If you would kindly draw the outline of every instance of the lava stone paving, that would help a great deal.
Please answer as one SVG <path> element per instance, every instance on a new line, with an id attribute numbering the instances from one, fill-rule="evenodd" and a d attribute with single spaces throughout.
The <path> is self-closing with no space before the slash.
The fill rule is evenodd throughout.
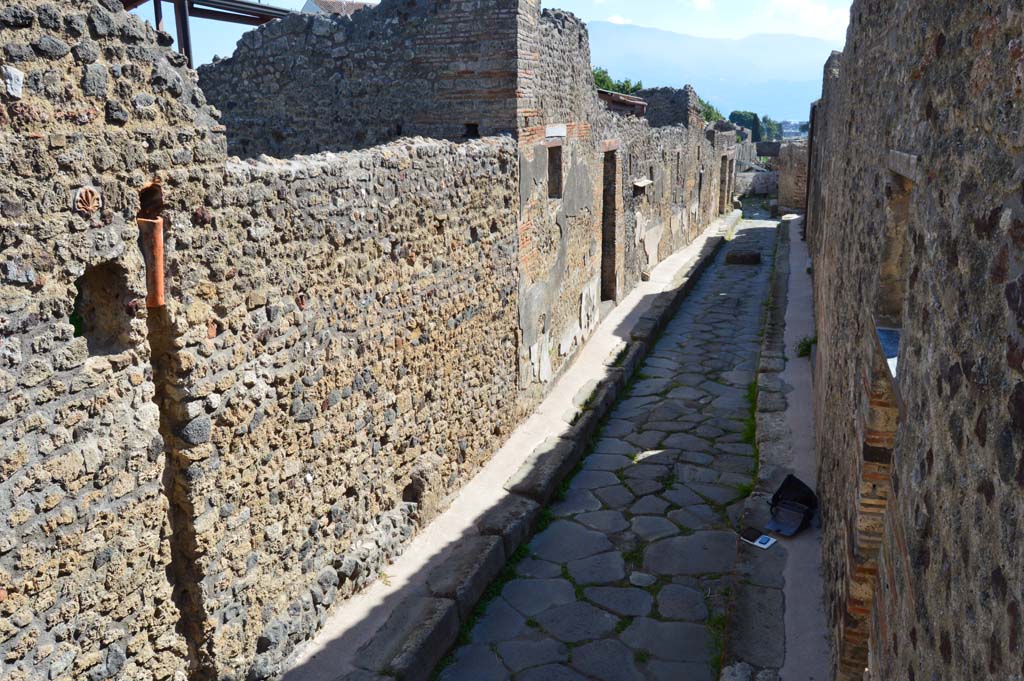
<path id="1" fill-rule="evenodd" d="M 561 497 L 544 513 L 545 526 L 526 547 L 526 556 L 515 565 L 515 577 L 500 586 L 500 594 L 482 607 L 482 613 L 440 674 L 441 681 L 711 681 L 720 649 L 728 580 L 736 558 L 735 522 L 756 470 L 755 450 L 748 442 L 748 386 L 755 381 L 765 298 L 768 293 L 776 223 L 746 220 L 722 250 L 678 310 L 621 401 L 614 408 L 589 454 Z M 726 264 L 726 255 L 743 251 L 759 251 L 761 264 Z"/>

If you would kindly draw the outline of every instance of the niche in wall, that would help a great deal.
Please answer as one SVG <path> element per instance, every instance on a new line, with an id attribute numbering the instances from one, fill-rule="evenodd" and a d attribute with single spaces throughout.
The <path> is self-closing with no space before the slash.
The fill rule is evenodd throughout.
<path id="1" fill-rule="evenodd" d="M 90 355 L 111 355 L 126 351 L 131 345 L 131 320 L 130 303 L 134 300 L 129 290 L 125 270 L 115 262 L 109 261 L 88 268 L 75 283 L 77 292 L 70 320 L 75 329 L 75 336 L 86 338 Z"/>

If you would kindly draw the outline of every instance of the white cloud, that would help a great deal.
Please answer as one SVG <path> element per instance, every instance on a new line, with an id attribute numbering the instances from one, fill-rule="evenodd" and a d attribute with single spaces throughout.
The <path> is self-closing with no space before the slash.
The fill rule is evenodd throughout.
<path id="1" fill-rule="evenodd" d="M 692 3 L 695 9 L 702 11 L 709 11 L 715 9 L 715 0 L 692 0 Z"/>
<path id="2" fill-rule="evenodd" d="M 609 17 L 608 17 L 607 21 L 614 24 L 625 25 L 635 23 L 631 20 L 618 15 L 614 15 Z"/>
<path id="3" fill-rule="evenodd" d="M 823 0 L 767 0 L 765 23 L 781 28 L 788 26 L 790 32 L 824 38 L 843 39 L 849 19 L 849 7 L 831 7 Z"/>

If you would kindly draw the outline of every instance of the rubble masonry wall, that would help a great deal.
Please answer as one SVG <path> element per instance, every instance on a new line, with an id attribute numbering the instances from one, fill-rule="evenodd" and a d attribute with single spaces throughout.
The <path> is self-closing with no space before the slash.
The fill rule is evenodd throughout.
<path id="1" fill-rule="evenodd" d="M 1024 339 L 1024 277 L 1023 110 L 1018 106 L 1024 86 L 1024 11 L 1010 2 L 961 3 L 906 0 L 885 4 L 856 0 L 845 52 L 827 63 L 823 97 L 814 110 L 809 236 L 813 254 L 818 347 L 815 375 L 827 604 L 836 647 L 837 679 L 860 679 L 869 662 L 871 679 L 1012 678 L 1023 673 L 1021 606 L 1024 594 L 1020 549 L 1024 515 Z M 896 381 L 890 377 L 873 331 L 882 322 L 881 307 L 895 301 L 902 309 L 895 319 L 902 333 Z"/>

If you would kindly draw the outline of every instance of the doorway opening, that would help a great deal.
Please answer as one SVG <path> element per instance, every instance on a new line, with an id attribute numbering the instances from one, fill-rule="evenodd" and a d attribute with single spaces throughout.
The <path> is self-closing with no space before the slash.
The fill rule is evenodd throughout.
<path id="1" fill-rule="evenodd" d="M 725 213 L 727 209 L 728 183 L 728 158 L 723 156 L 721 160 L 719 203 L 719 213 Z"/>
<path id="2" fill-rule="evenodd" d="M 618 162 L 616 153 L 613 151 L 604 153 L 603 174 L 602 230 L 601 287 L 601 301 L 615 301 L 617 296 L 616 245 L 617 219 Z"/>

